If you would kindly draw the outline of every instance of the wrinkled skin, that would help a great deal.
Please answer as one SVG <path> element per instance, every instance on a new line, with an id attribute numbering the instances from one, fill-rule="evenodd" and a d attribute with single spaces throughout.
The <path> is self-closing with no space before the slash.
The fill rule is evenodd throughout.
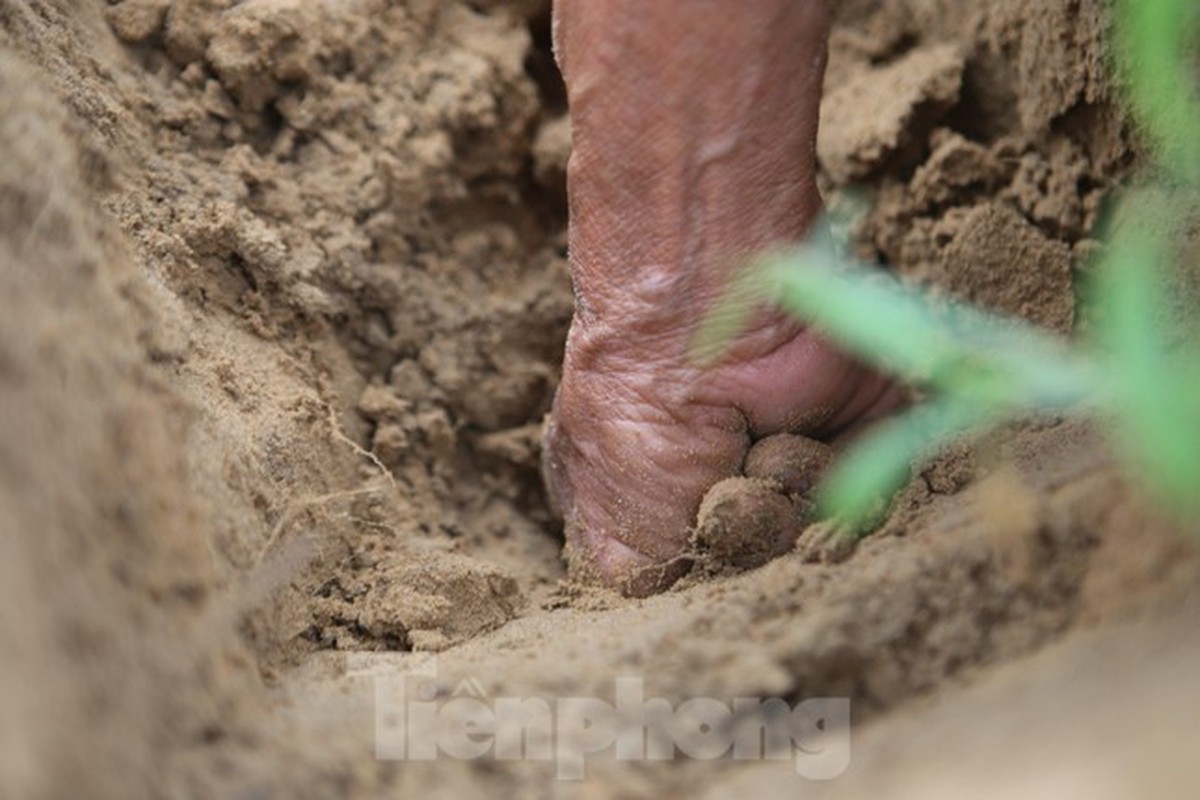
<path id="1" fill-rule="evenodd" d="M 829 18 L 824 0 L 750 0 L 740 3 L 686 0 L 556 0 L 554 48 L 568 88 L 573 140 L 568 172 L 570 207 L 569 256 L 577 306 L 567 343 L 562 380 L 545 433 L 544 466 L 548 487 L 564 517 L 572 566 L 637 596 L 663 589 L 687 569 L 679 558 L 703 494 L 717 481 L 737 473 L 752 440 L 781 430 L 825 437 L 877 415 L 896 403 L 896 391 L 889 382 L 834 350 L 817 335 L 776 311 L 762 309 L 722 362 L 702 368 L 687 356 L 697 323 L 751 253 L 803 238 L 823 208 L 815 182 L 815 142 Z"/>

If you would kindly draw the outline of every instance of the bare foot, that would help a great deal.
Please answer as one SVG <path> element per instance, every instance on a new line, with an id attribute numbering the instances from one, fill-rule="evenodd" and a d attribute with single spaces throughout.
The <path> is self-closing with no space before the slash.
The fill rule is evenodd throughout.
<path id="1" fill-rule="evenodd" d="M 678 560 L 706 489 L 738 471 L 753 439 L 783 431 L 826 436 L 887 409 L 896 401 L 890 383 L 844 356 L 803 326 L 776 312 L 763 311 L 721 364 L 703 369 L 688 358 L 688 346 L 697 324 L 746 258 L 766 247 L 801 239 L 822 209 L 815 183 L 815 141 L 828 21 L 824 0 L 751 0 L 747 3 L 617 0 L 558 0 L 555 11 L 556 52 L 567 83 L 572 112 L 573 147 L 568 172 L 570 203 L 570 258 L 577 308 L 567 343 L 563 375 L 545 437 L 544 463 L 547 482 L 564 517 L 572 565 L 638 596 L 663 589 L 687 570 Z"/>

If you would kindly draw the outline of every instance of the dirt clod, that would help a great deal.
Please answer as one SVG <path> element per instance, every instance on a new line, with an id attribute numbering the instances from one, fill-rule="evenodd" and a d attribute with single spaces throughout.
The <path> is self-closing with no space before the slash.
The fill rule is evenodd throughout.
<path id="1" fill-rule="evenodd" d="M 963 54 L 953 45 L 937 45 L 913 51 L 892 64 L 860 73 L 823 98 L 818 155 L 825 168 L 840 183 L 861 179 L 921 141 L 942 116 L 958 99 L 964 66 Z"/>
<path id="2" fill-rule="evenodd" d="M 941 261 L 945 286 L 960 297 L 1011 316 L 1023 318 L 1064 334 L 1071 329 L 1074 318 L 1074 298 L 1072 290 L 1072 258 L 1070 250 L 1065 244 L 1051 240 L 1011 209 L 995 204 L 987 204 L 974 209 L 962 220 L 957 234 L 944 251 Z"/>

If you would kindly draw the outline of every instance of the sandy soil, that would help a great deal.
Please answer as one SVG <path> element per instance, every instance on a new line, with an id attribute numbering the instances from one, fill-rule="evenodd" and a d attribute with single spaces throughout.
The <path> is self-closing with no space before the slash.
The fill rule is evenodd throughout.
<path id="1" fill-rule="evenodd" d="M 700 570 L 669 594 L 638 602 L 567 581 L 536 470 L 540 424 L 551 397 L 572 302 L 565 268 L 563 167 L 569 147 L 563 98 L 548 52 L 548 8 L 542 1 L 0 0 L 0 797 L 358 797 L 505 792 L 523 796 L 672 794 L 960 797 L 982 789 L 1011 797 L 1183 797 L 1200 776 L 1194 757 L 1200 642 L 1191 625 L 1200 573 L 1197 545 L 1148 509 L 1086 421 L 1039 418 L 949 451 L 915 475 L 885 526 L 854 548 L 812 525 L 790 555 L 739 576 Z M 1106 19 L 1101 0 L 844 0 L 838 7 L 819 155 L 832 206 L 850 207 L 851 188 L 870 202 L 853 235 L 861 255 L 886 262 L 912 282 L 1015 314 L 1067 336 L 1087 325 L 1074 300 L 1102 200 L 1136 163 L 1136 147 L 1107 75 Z M 648 697 L 852 697 L 854 755 L 847 775 L 827 783 L 802 782 L 787 763 L 590 761 L 584 782 L 555 781 L 549 762 L 377 760 L 373 698 L 380 678 L 427 668 L 435 652 L 440 687 L 519 697 L 613 696 L 616 676 L 641 676 Z"/>

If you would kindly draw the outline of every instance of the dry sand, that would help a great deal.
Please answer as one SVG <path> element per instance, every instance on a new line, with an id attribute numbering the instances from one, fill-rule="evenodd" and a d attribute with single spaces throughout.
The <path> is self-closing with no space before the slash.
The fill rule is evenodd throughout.
<path id="1" fill-rule="evenodd" d="M 1200 778 L 1195 758 L 1198 547 L 1152 513 L 1085 422 L 1040 419 L 951 450 L 914 477 L 884 528 L 853 549 L 812 525 L 791 554 L 743 575 L 698 573 L 668 594 L 639 602 L 567 582 L 536 470 L 540 422 L 552 394 L 571 302 L 564 258 L 565 107 L 549 54 L 546 3 L 442 0 L 0 0 L 0 797 L 367 797 L 421 794 L 797 796 L 1185 797 Z M 1106 19 L 1101 0 L 845 0 L 838 5 L 820 147 L 823 187 L 837 208 L 853 184 L 871 201 L 856 246 L 916 283 L 1028 318 L 1064 335 L 1080 327 L 1073 293 L 1102 201 L 1137 161 L 1132 137 L 1109 80 Z M 556 781 L 546 762 L 376 760 L 372 681 L 426 665 L 436 651 L 439 684 L 452 695 L 463 677 L 490 696 L 612 698 L 616 676 L 642 677 L 648 697 L 852 697 L 854 755 L 847 775 L 828 783 L 803 782 L 786 763 L 592 761 L 583 782 Z"/>

